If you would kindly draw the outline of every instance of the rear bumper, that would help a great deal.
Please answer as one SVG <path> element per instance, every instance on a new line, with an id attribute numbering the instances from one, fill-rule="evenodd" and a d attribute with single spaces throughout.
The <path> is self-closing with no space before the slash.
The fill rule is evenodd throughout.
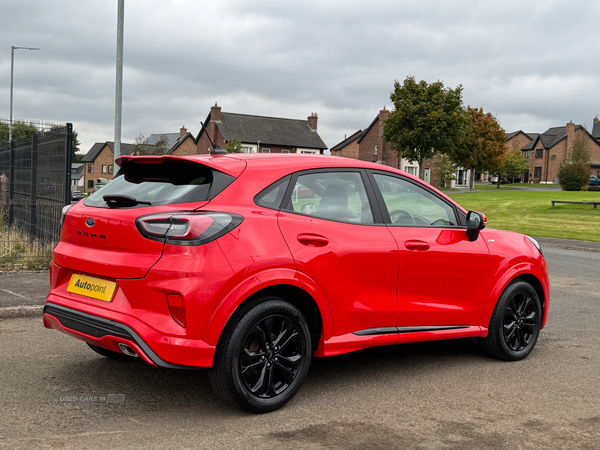
<path id="1" fill-rule="evenodd" d="M 122 343 L 129 346 L 137 352 L 139 356 L 149 364 L 172 369 L 193 369 L 211 367 L 215 351 L 215 347 L 199 340 L 184 339 L 162 335 L 144 324 L 131 317 L 116 313 L 124 320 L 140 322 L 135 324 L 127 324 L 117 318 L 113 319 L 90 313 L 85 313 L 73 308 L 53 302 L 53 296 L 49 295 L 48 300 L 44 308 L 43 321 L 46 328 L 58 330 L 68 335 L 97 346 L 121 353 L 118 344 Z M 107 310 L 101 310 L 104 314 Z"/>

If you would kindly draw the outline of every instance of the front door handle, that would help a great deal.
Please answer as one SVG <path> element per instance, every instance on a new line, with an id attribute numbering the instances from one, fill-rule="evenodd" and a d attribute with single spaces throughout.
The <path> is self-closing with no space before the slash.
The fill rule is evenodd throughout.
<path id="1" fill-rule="evenodd" d="M 326 237 L 319 235 L 306 233 L 308 234 L 301 234 L 297 236 L 298 241 L 302 244 L 311 247 L 323 247 L 328 245 L 329 241 Z"/>
<path id="2" fill-rule="evenodd" d="M 429 250 L 430 246 L 429 244 L 423 241 L 417 240 L 409 240 L 404 242 L 404 244 L 407 249 L 413 251 L 425 251 Z"/>

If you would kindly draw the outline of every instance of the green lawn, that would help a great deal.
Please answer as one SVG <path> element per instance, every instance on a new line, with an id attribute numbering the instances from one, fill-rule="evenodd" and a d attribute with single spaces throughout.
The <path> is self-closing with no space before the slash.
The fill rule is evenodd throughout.
<path id="1" fill-rule="evenodd" d="M 583 201 L 600 201 L 600 192 L 574 192 L 560 191 L 538 192 L 510 190 L 500 190 L 496 192 L 489 191 L 457 194 L 447 193 L 467 210 L 474 210 L 484 213 L 488 219 L 488 227 L 493 228 L 514 231 L 534 236 L 593 241 L 600 242 L 600 208 L 596 209 L 591 205 L 559 205 L 552 207 L 551 200 Z"/>

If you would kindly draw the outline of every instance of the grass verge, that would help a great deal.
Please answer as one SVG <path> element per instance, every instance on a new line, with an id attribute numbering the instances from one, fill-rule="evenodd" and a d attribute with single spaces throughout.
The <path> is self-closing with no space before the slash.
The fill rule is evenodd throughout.
<path id="1" fill-rule="evenodd" d="M 488 219 L 488 226 L 492 228 L 513 231 L 534 236 L 591 241 L 600 242 L 600 209 L 596 209 L 591 205 L 559 205 L 552 207 L 551 200 L 582 201 L 600 201 L 600 192 L 586 192 L 546 191 L 540 192 L 509 190 L 500 190 L 496 192 L 477 192 L 457 194 L 447 193 L 451 197 L 467 210 L 474 210 L 484 213 Z"/>

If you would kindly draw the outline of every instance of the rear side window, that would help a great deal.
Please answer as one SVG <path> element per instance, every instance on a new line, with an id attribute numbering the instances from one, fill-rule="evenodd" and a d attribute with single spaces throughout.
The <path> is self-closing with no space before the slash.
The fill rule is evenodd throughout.
<path id="1" fill-rule="evenodd" d="M 111 203 L 110 207 L 142 207 L 206 201 L 212 198 L 230 184 L 235 179 L 230 176 L 198 164 L 179 161 L 165 161 L 153 164 L 137 163 L 133 160 L 125 163 L 115 178 L 109 183 L 89 196 L 83 203 L 88 206 L 99 207 L 109 207 L 105 197 L 117 199 Z"/>

